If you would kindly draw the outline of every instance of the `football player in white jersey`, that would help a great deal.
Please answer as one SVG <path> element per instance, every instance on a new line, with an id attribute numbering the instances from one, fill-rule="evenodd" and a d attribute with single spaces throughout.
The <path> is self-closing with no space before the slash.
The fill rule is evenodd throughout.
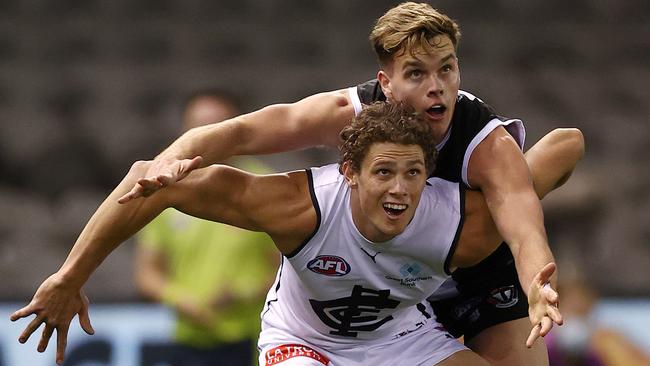
<path id="1" fill-rule="evenodd" d="M 460 91 L 460 65 L 457 55 L 460 33 L 458 26 L 452 19 L 427 4 L 408 2 L 392 8 L 377 21 L 370 38 L 381 65 L 376 79 L 352 88 L 316 94 L 291 104 L 276 104 L 222 123 L 190 131 L 159 156 L 126 197 L 145 196 L 184 177 L 194 167 L 219 162 L 233 155 L 254 155 L 299 149 L 319 145 L 336 147 L 338 133 L 367 102 L 379 100 L 407 102 L 426 116 L 433 127 L 433 134 L 440 147 L 439 168 L 433 176 L 464 183 L 483 192 L 495 222 L 506 243 L 484 262 L 455 273 L 456 293 L 447 299 L 437 299 L 436 313 L 441 321 L 455 336 L 464 335 L 465 343 L 487 359 L 500 365 L 548 365 L 548 359 L 544 341 L 536 336 L 545 335 L 553 325 L 547 316 L 540 325 L 527 321 L 526 292 L 534 274 L 546 264 L 553 261 L 543 222 L 543 214 L 522 152 L 524 131 L 522 121 L 500 119 L 482 100 Z M 536 145 L 537 150 L 563 148 L 567 159 L 572 160 L 583 153 L 585 143 L 578 129 L 556 129 Z M 494 306 L 492 294 L 510 286 L 519 294 L 518 302 L 507 306 Z M 536 341 L 526 344 L 519 341 L 522 333 L 530 333 Z M 513 262 L 513 252 L 520 252 L 514 258 L 525 258 L 527 263 Z M 473 315 L 456 321 L 459 312 Z"/>
<path id="2" fill-rule="evenodd" d="M 377 103 L 362 112 L 355 123 L 342 132 L 341 165 L 272 175 L 253 175 L 231 167 L 214 165 L 191 173 L 186 179 L 151 197 L 121 204 L 117 201 L 128 191 L 152 162 L 139 162 L 91 217 L 61 268 L 42 283 L 29 304 L 11 315 L 13 321 L 36 314 L 18 339 L 23 342 L 44 323 L 44 329 L 37 350 L 44 351 L 53 333 L 57 331 L 57 362 L 62 363 L 70 323 L 77 313 L 82 328 L 92 335 L 86 296 L 81 287 L 110 252 L 168 207 L 174 207 L 192 215 L 268 233 L 284 257 L 275 287 L 270 290 L 265 313 L 275 312 L 268 321 L 263 313 L 264 327 L 259 344 L 261 348 L 260 363 L 268 365 L 393 365 L 397 364 L 488 365 L 486 361 L 460 344 L 435 323 L 428 308 L 420 303 L 457 268 L 473 265 L 490 253 L 501 241 L 481 194 L 473 191 L 464 192 L 460 185 L 437 178 L 427 179 L 434 167 L 436 150 L 429 126 L 420 116 L 396 104 Z M 527 156 L 538 195 L 542 197 L 556 186 L 577 161 L 558 160 L 553 150 Z M 546 315 L 559 324 L 563 321 L 553 302 L 558 298 L 554 291 L 550 300 L 540 294 L 556 268 L 551 262 L 536 274 L 529 288 L 530 317 L 539 320 Z M 314 248 L 330 248 L 334 245 L 342 252 L 309 252 Z M 352 232 L 351 241 L 340 243 L 344 231 Z M 321 294 L 338 297 L 322 299 Z"/>

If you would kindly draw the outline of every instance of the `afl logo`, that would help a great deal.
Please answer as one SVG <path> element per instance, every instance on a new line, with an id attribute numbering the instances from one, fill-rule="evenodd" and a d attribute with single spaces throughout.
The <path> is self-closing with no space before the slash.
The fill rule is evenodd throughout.
<path id="1" fill-rule="evenodd" d="M 348 263 L 342 258 L 337 256 L 331 255 L 321 255 L 310 261 L 307 265 L 307 268 L 313 272 L 324 275 L 329 276 L 342 276 L 348 274 L 350 271 L 350 267 Z"/>

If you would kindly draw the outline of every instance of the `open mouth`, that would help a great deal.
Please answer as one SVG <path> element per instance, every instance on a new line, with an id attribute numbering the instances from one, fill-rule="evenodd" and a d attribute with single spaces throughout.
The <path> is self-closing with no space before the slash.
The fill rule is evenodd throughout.
<path id="1" fill-rule="evenodd" d="M 441 118 L 444 114 L 447 109 L 446 105 L 440 104 L 435 104 L 426 110 L 427 114 L 434 118 Z"/>
<path id="2" fill-rule="evenodd" d="M 389 215 L 387 216 L 395 218 L 398 217 L 405 212 L 408 207 L 408 205 L 404 204 L 388 203 L 384 203 L 383 205 L 384 211 Z"/>

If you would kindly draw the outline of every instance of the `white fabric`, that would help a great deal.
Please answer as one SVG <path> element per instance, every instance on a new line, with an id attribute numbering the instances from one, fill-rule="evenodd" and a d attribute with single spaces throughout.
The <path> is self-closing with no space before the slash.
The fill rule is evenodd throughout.
<path id="1" fill-rule="evenodd" d="M 494 118 L 484 126 L 482 130 L 473 138 L 465 152 L 461 174 L 463 182 L 469 187 L 472 188 L 468 181 L 468 165 L 472 154 L 477 146 L 495 129 L 500 126 L 504 126 L 508 133 L 512 135 L 522 151 L 525 141 L 525 131 L 522 120 L 516 119 L 511 119 L 503 121 L 497 118 Z"/>
<path id="2" fill-rule="evenodd" d="M 356 86 L 352 87 L 348 87 L 348 94 L 349 98 L 353 105 L 355 112 L 355 116 L 359 115 L 362 110 L 362 104 L 360 99 L 358 95 L 357 88 Z"/>
<path id="3" fill-rule="evenodd" d="M 413 338 L 430 332 L 436 336 L 427 336 L 428 343 L 414 359 L 429 360 L 433 357 L 447 357 L 461 348 L 454 347 L 458 342 L 439 329 L 434 317 L 428 317 L 416 306 L 448 279 L 444 266 L 461 219 L 459 185 L 436 178 L 429 179 L 413 219 L 404 232 L 388 242 L 374 243 L 363 237 L 352 221 L 350 206 L 350 191 L 338 169 L 338 165 L 334 164 L 312 170 L 314 194 L 320 214 L 320 225 L 315 234 L 297 254 L 283 260 L 283 265 L 274 285 L 267 296 L 267 304 L 262 314 L 262 330 L 259 341 L 260 350 L 267 350 L 281 344 L 304 344 L 337 355 L 344 350 L 357 347 L 387 347 L 405 337 Z M 387 356 L 379 358 L 372 366 L 395 365 L 396 360 Z M 364 365 L 368 363 L 349 360 L 342 365 Z M 432 310 L 427 307 L 426 313 L 431 316 Z"/>

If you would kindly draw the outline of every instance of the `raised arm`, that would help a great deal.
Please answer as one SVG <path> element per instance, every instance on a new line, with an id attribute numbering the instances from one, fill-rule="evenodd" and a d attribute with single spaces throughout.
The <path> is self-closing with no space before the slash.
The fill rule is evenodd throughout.
<path id="1" fill-rule="evenodd" d="M 498 127 L 485 138 L 476 148 L 469 161 L 468 176 L 469 183 L 482 191 L 489 210 L 499 232 L 509 246 L 513 254 L 522 287 L 526 292 L 536 273 L 547 264 L 554 261 L 553 257 L 548 245 L 540 201 L 535 191 L 528 166 L 521 151 L 514 140 L 503 127 Z"/>
<path id="2" fill-rule="evenodd" d="M 338 143 L 338 133 L 345 125 L 349 124 L 354 115 L 354 107 L 349 99 L 347 89 L 313 95 L 292 104 L 279 104 L 268 106 L 257 111 L 222 122 L 191 129 L 180 137 L 156 158 L 150 167 L 128 193 L 121 198 L 122 203 L 142 196 L 149 196 L 161 188 L 185 178 L 188 171 L 222 161 L 234 155 L 256 155 L 283 152 L 317 146 L 325 146 L 336 147 Z M 199 156 L 203 159 L 191 160 Z"/>
<path id="3" fill-rule="evenodd" d="M 576 129 L 556 129 L 544 137 L 525 154 L 525 161 L 528 165 L 536 198 L 541 199 L 554 189 L 562 185 L 568 178 L 584 153 L 584 142 L 581 132 Z M 466 197 L 466 219 L 460 239 L 460 243 L 451 262 L 452 266 L 465 267 L 474 265 L 490 254 L 503 240 L 491 216 L 485 192 L 469 191 Z M 532 322 L 535 326 L 527 343 L 531 344 L 537 336 L 546 334 L 552 326 L 551 320 L 561 324 L 561 315 L 556 310 L 557 294 L 551 288 L 542 288 L 553 272 L 547 263 L 530 261 L 525 257 L 521 257 L 525 251 L 513 252 L 518 272 L 526 268 L 530 271 L 530 280 L 527 284 L 520 280 L 529 298 L 529 314 Z M 542 328 L 536 325 L 543 321 Z"/>
<path id="4" fill-rule="evenodd" d="M 53 332 L 57 330 L 57 364 L 62 362 L 70 323 L 75 314 L 79 314 L 82 328 L 92 335 L 92 330 L 87 313 L 88 301 L 81 289 L 91 274 L 115 248 L 139 230 L 167 207 L 175 207 L 187 213 L 203 218 L 235 225 L 243 228 L 266 231 L 279 243 L 278 248 L 283 252 L 290 252 L 316 228 L 316 214 L 312 204 L 305 172 L 266 176 L 255 176 L 230 167 L 214 166 L 194 172 L 189 178 L 156 196 L 122 205 L 117 203 L 117 197 L 125 194 L 151 162 L 136 163 L 124 179 L 92 216 L 60 269 L 43 282 L 28 305 L 11 315 L 12 321 L 35 314 L 35 318 L 28 324 L 18 340 L 23 344 L 41 324 L 46 324 L 38 348 L 40 352 L 44 351 Z"/>

